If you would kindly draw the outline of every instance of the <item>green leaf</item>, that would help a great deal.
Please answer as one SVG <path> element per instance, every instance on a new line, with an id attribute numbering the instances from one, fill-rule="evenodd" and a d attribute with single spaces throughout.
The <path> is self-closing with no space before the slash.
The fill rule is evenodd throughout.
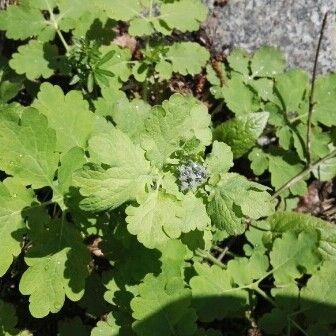
<path id="1" fill-rule="evenodd" d="M 237 117 L 229 120 L 223 123 L 216 127 L 214 131 L 214 138 L 218 140 L 222 141 L 228 144 L 231 148 L 235 158 L 237 158 L 243 155 L 251 149 L 255 145 L 256 141 L 263 131 L 266 125 L 269 116 L 269 112 L 258 112 L 256 113 L 251 113 L 244 116 Z"/>
<path id="2" fill-rule="evenodd" d="M 269 163 L 269 170 L 271 174 L 271 183 L 276 190 L 280 188 L 292 178 L 303 171 L 304 165 L 300 163 L 296 156 L 293 152 L 288 151 L 281 156 L 279 155 L 268 155 Z M 291 193 L 294 195 L 303 195 L 306 190 L 306 184 L 303 179 L 290 188 Z"/>
<path id="3" fill-rule="evenodd" d="M 323 130 L 317 126 L 311 128 L 311 152 L 312 160 L 315 161 L 329 154 L 330 150 L 328 145 L 332 142 L 329 134 L 321 131 Z M 305 161 L 306 153 L 306 145 L 307 125 L 300 123 L 296 128 L 291 130 L 294 142 L 294 146 L 296 150 L 298 155 L 302 161 Z"/>
<path id="4" fill-rule="evenodd" d="M 66 194 L 69 190 L 69 189 L 72 184 L 72 177 L 74 172 L 82 167 L 86 163 L 87 159 L 84 152 L 81 148 L 77 147 L 73 147 L 61 157 L 60 163 L 60 167 L 58 169 L 58 178 L 59 188 L 62 194 Z"/>
<path id="5" fill-rule="evenodd" d="M 202 69 L 206 64 L 210 56 L 209 52 L 205 48 L 194 42 L 176 42 L 168 48 L 167 52 L 163 55 L 163 60 L 157 64 L 157 66 L 161 73 L 165 72 L 175 72 L 184 75 L 194 75 L 200 73 Z M 167 79 L 166 76 L 164 76 L 164 79 Z"/>
<path id="6" fill-rule="evenodd" d="M 304 70 L 295 69 L 279 75 L 275 77 L 275 87 L 277 91 L 280 96 L 286 112 L 297 112 L 298 108 L 309 88 L 309 79 L 308 75 Z"/>
<path id="7" fill-rule="evenodd" d="M 232 314 L 243 311 L 248 301 L 248 293 L 244 288 L 244 286 L 235 286 L 232 280 L 232 276 L 230 271 L 222 269 L 216 265 L 211 266 L 196 263 L 194 267 L 196 271 L 197 275 L 191 278 L 190 285 L 192 291 L 193 299 L 192 303 L 195 308 L 201 322 L 210 322 L 216 319 L 220 320 L 226 317 L 230 317 Z"/>
<path id="8" fill-rule="evenodd" d="M 148 274 L 145 278 L 143 283 L 139 287 L 139 295 L 131 301 L 132 314 L 136 321 L 133 325 L 135 332 L 140 336 L 156 336 L 159 334 L 169 336 L 192 336 L 196 330 L 196 315 L 194 311 L 190 306 L 191 302 L 191 291 L 184 287 L 184 283 L 182 279 L 175 277 L 167 279 L 163 277 L 155 278 L 152 274 Z"/>
<path id="9" fill-rule="evenodd" d="M 64 152 L 76 146 L 84 148 L 86 147 L 88 138 L 93 130 L 95 118 L 92 112 L 90 112 L 87 102 L 83 99 L 82 94 L 78 91 L 70 91 L 65 96 L 60 86 L 54 86 L 49 83 L 43 83 L 40 88 L 37 100 L 35 100 L 32 106 L 37 109 L 48 118 L 48 122 L 51 127 L 56 130 L 57 143 L 56 150 Z"/>
<path id="10" fill-rule="evenodd" d="M 228 55 L 227 60 L 229 63 L 230 68 L 240 73 L 246 77 L 246 79 L 249 75 L 249 69 L 250 57 L 248 53 L 245 50 L 241 49 L 235 49 Z"/>
<path id="11" fill-rule="evenodd" d="M 54 152 L 56 143 L 55 132 L 48 127 L 46 118 L 33 108 L 29 108 L 24 111 L 19 125 L 14 122 L 4 120 L 0 120 L 0 149 L 1 147 L 0 166 L 6 173 L 13 175 L 25 185 L 32 185 L 33 188 L 40 188 L 46 186 L 52 186 L 55 172 L 57 168 L 59 159 L 58 154 Z"/>
<path id="12" fill-rule="evenodd" d="M 111 306 L 104 299 L 104 294 L 106 290 L 105 286 L 103 285 L 101 276 L 96 273 L 91 273 L 89 277 L 86 279 L 86 283 L 84 295 L 79 302 L 79 306 L 85 309 L 87 313 L 97 317 L 101 316 L 107 313 L 111 310 Z"/>
<path id="13" fill-rule="evenodd" d="M 58 51 L 56 46 L 48 43 L 44 44 L 40 42 L 35 40 L 31 40 L 28 44 L 19 47 L 18 52 L 13 54 L 12 58 L 9 63 L 12 69 L 16 71 L 19 74 L 25 74 L 28 79 L 34 80 L 42 76 L 44 78 L 48 78 L 54 74 L 55 70 L 55 61 L 58 55 Z"/>
<path id="14" fill-rule="evenodd" d="M 160 276 L 164 276 L 167 279 L 175 277 L 183 278 L 184 274 L 184 270 L 185 262 L 188 256 L 188 250 L 186 246 L 179 240 L 168 240 L 167 243 L 159 247 L 162 254 L 160 258 L 161 264 L 162 263 Z"/>
<path id="15" fill-rule="evenodd" d="M 329 181 L 333 179 L 336 175 L 336 158 L 334 157 L 327 160 L 326 160 L 315 169 L 313 171 L 315 177 L 322 181 Z"/>
<path id="16" fill-rule="evenodd" d="M 145 120 L 149 116 L 151 112 L 151 108 L 149 104 L 140 99 L 135 99 L 131 101 L 120 99 L 116 104 L 115 108 L 111 112 L 112 117 L 117 127 L 131 138 L 134 142 L 139 143 L 141 135 L 144 129 Z"/>
<path id="17" fill-rule="evenodd" d="M 112 44 L 108 46 L 102 46 L 99 50 L 104 54 L 110 52 L 114 52 L 111 58 L 103 64 L 100 68 L 104 70 L 107 70 L 114 74 L 117 78 L 124 82 L 128 80 L 131 74 L 130 62 L 131 60 L 131 53 L 129 49 L 120 47 L 115 44 Z"/>
<path id="18" fill-rule="evenodd" d="M 206 6 L 200 1 L 190 0 L 181 0 L 181 1 L 169 3 L 164 3 L 161 5 L 160 12 L 159 20 L 163 20 L 165 24 L 169 26 L 170 30 L 176 29 L 182 32 L 195 31 L 199 29 L 201 23 L 206 19 L 208 11 Z"/>
<path id="19" fill-rule="evenodd" d="M 75 317 L 75 318 L 67 320 L 61 320 L 58 325 L 59 325 L 59 331 L 58 335 L 61 336 L 88 336 L 90 335 L 89 331 L 88 326 L 84 325 L 80 318 L 79 317 Z"/>
<path id="20" fill-rule="evenodd" d="M 236 258 L 229 261 L 227 265 L 227 272 L 232 275 L 233 279 L 235 283 L 242 286 L 251 284 L 255 279 L 259 279 L 263 277 L 266 273 L 269 266 L 268 257 L 261 252 L 254 252 L 250 258 L 240 257 L 242 258 Z"/>
<path id="21" fill-rule="evenodd" d="M 144 192 L 145 185 L 150 182 L 150 177 L 147 175 L 149 170 L 143 170 L 144 166 L 136 166 L 120 166 L 111 168 L 104 170 L 97 166 L 87 166 L 75 173 L 73 178 L 75 185 L 80 188 L 80 192 L 84 198 L 80 203 L 80 207 L 85 211 L 97 212 L 115 208 L 127 201 L 135 199 L 138 195 Z"/>
<path id="22" fill-rule="evenodd" d="M 219 89 L 216 98 L 224 98 L 226 104 L 231 111 L 238 115 L 245 115 L 250 113 L 254 111 L 254 93 L 247 87 L 239 76 L 235 76 L 226 82 L 224 86 Z"/>
<path id="23" fill-rule="evenodd" d="M 1 300 L 0 301 L 0 335 L 3 336 L 10 336 L 19 335 L 19 334 L 15 327 L 18 321 L 15 310 L 14 306 Z"/>
<path id="24" fill-rule="evenodd" d="M 128 226 L 127 227 L 130 234 L 137 235 L 137 239 L 148 248 L 154 248 L 166 242 L 170 239 L 179 238 L 181 234 L 197 229 L 204 230 L 209 223 L 209 219 L 206 213 L 206 209 L 201 200 L 197 198 L 190 193 L 185 196 L 180 200 L 173 196 L 161 191 L 155 191 L 148 194 L 140 203 L 138 207 L 129 206 L 126 210 Z"/>
<path id="25" fill-rule="evenodd" d="M 112 167 L 123 167 L 126 171 L 143 172 L 145 173 L 149 168 L 149 164 L 144 157 L 144 152 L 139 145 L 133 144 L 129 136 L 124 133 L 110 124 L 107 124 L 106 130 L 93 134 L 89 141 L 89 150 L 91 161 L 94 162 L 107 164 Z"/>
<path id="26" fill-rule="evenodd" d="M 336 267 L 334 261 L 325 261 L 318 272 L 314 273 L 308 281 L 307 285 L 301 290 L 300 298 L 302 301 L 302 308 L 309 321 L 328 322 L 336 323 L 335 316 L 336 294 L 334 288 L 334 281 L 336 274 Z"/>
<path id="27" fill-rule="evenodd" d="M 258 218 L 272 214 L 274 210 L 274 205 L 271 201 L 271 197 L 266 191 L 267 188 L 259 184 L 249 181 L 244 177 L 235 173 L 228 173 L 223 175 L 216 187 L 212 189 L 209 199 L 208 212 L 214 225 L 218 228 L 232 235 L 237 235 L 243 233 L 245 229 L 244 216 L 252 218 Z"/>
<path id="28" fill-rule="evenodd" d="M 288 324 L 288 314 L 284 311 L 281 309 L 277 308 L 273 308 L 271 312 L 269 313 L 264 314 L 259 320 L 259 324 L 262 329 L 272 335 L 280 335 L 283 330 Z"/>
<path id="29" fill-rule="evenodd" d="M 115 20 L 127 21 L 138 15 L 140 15 L 142 10 L 141 2 L 137 0 L 114 0 L 113 3 L 108 0 L 99 0 L 98 3 L 101 9 L 105 10 L 110 18 L 114 19 Z"/>
<path id="30" fill-rule="evenodd" d="M 274 270 L 273 275 L 277 285 L 285 285 L 294 281 L 294 279 L 300 278 L 304 274 L 311 274 L 315 271 L 317 266 L 320 262 L 320 258 L 317 252 L 318 240 L 317 232 L 302 232 L 297 235 L 293 232 L 284 232 L 282 237 L 275 240 L 270 255 L 270 260 Z"/>
<path id="31" fill-rule="evenodd" d="M 336 111 L 335 107 L 336 101 L 336 74 L 327 74 L 325 75 L 321 75 L 317 77 L 315 84 L 314 96 L 313 99 L 315 104 L 313 108 L 312 121 L 315 123 L 319 122 L 327 126 L 332 126 L 336 125 Z"/>
<path id="32" fill-rule="evenodd" d="M 149 167 L 149 162 L 145 160 L 144 153 L 139 146 L 133 144 L 127 135 L 113 127 L 109 127 L 108 131 L 96 135 L 91 138 L 89 143 L 90 147 L 90 153 L 94 161 L 107 164 L 112 167 L 105 170 L 96 165 L 87 166 L 74 174 L 74 183 L 80 188 L 80 192 L 85 198 L 81 202 L 82 209 L 89 211 L 101 211 L 115 208 L 128 200 L 133 200 L 140 194 L 144 192 L 145 185 L 151 181 Z"/>
<path id="33" fill-rule="evenodd" d="M 124 92 L 120 91 L 117 83 L 116 86 L 111 86 L 107 88 L 105 87 L 101 88 L 102 97 L 99 97 L 95 102 L 95 112 L 97 115 L 105 117 L 110 116 L 114 113 L 115 110 L 119 110 L 119 104 L 122 112 L 126 105 L 127 107 L 129 102 Z M 115 113 L 118 114 L 118 112 Z"/>
<path id="34" fill-rule="evenodd" d="M 120 325 L 120 321 L 119 321 L 114 317 L 112 313 L 108 314 L 105 321 L 100 321 L 98 322 L 96 327 L 91 331 L 91 336 L 105 336 L 109 335 L 110 336 L 135 336 L 134 332 L 128 328 L 126 327 L 128 326 L 123 323 L 122 327 L 116 323 L 119 322 Z"/>
<path id="35" fill-rule="evenodd" d="M 0 56 L 0 103 L 5 103 L 9 101 L 15 97 L 21 89 L 23 84 L 23 77 L 21 76 L 16 75 L 14 71 L 12 71 L 8 65 L 7 59 L 4 58 Z"/>
<path id="36" fill-rule="evenodd" d="M 285 60 L 280 50 L 272 47 L 265 46 L 257 50 L 253 56 L 251 62 L 251 68 L 253 77 L 273 77 L 278 74 L 283 72 L 285 65 Z"/>
<path id="37" fill-rule="evenodd" d="M 211 153 L 207 156 L 206 161 L 206 165 L 211 177 L 211 180 L 215 183 L 222 173 L 226 173 L 233 165 L 233 154 L 230 147 L 226 144 L 222 142 L 214 141 L 212 145 L 212 149 Z"/>
<path id="38" fill-rule="evenodd" d="M 248 84 L 253 87 L 253 88 L 264 101 L 272 101 L 274 100 L 273 89 L 274 84 L 272 80 L 267 78 L 258 78 L 260 79 L 255 79 L 247 81 Z"/>
<path id="39" fill-rule="evenodd" d="M 21 213 L 23 209 L 31 204 L 33 200 L 32 193 L 14 179 L 12 178 L 8 178 L 0 183 L 0 235 L 2 238 L 2 242 L 0 246 L 0 278 L 4 275 L 12 263 L 14 257 L 16 257 L 20 254 L 21 250 L 20 244 L 25 232 L 24 220 L 22 217 Z"/>
<path id="40" fill-rule="evenodd" d="M 168 161 L 171 154 L 180 149 L 180 142 L 189 140 L 195 138 L 199 140 L 203 146 L 211 144 L 211 131 L 209 127 L 211 120 L 206 107 L 192 96 L 188 96 L 184 97 L 178 94 L 174 94 L 170 99 L 163 102 L 161 106 L 154 107 L 151 113 L 145 121 L 145 128 L 144 133 L 141 138 L 141 146 L 145 149 L 147 158 L 154 164 L 159 167 Z"/>
<path id="41" fill-rule="evenodd" d="M 271 227 L 272 232 L 276 234 L 281 233 L 288 231 L 292 231 L 298 234 L 301 232 L 313 232 L 317 230 L 320 235 L 319 247 L 319 251 L 322 255 L 324 259 L 336 259 L 336 229 L 334 225 L 315 217 L 304 214 L 301 214 L 293 212 L 279 212 L 272 215 L 268 220 Z"/>
<path id="42" fill-rule="evenodd" d="M 264 171 L 268 169 L 269 164 L 268 163 L 268 156 L 259 148 L 253 148 L 251 152 L 249 153 L 248 158 L 251 162 L 251 170 L 252 168 L 254 174 L 258 175 L 258 176 L 264 173 Z"/>
<path id="43" fill-rule="evenodd" d="M 151 35 L 155 31 L 152 22 L 153 24 L 152 20 L 146 20 L 142 18 L 135 18 L 130 21 L 128 32 L 128 33 L 133 36 L 146 36 Z"/>
<path id="44" fill-rule="evenodd" d="M 53 39 L 54 34 L 52 26 L 47 25 L 47 23 L 39 9 L 30 7 L 27 2 L 25 2 L 19 6 L 11 6 L 5 11 L 0 11 L 0 30 L 6 31 L 6 37 L 10 39 L 23 40 L 34 36 L 38 36 L 42 38 L 44 36 L 48 36 L 48 39 Z"/>
<path id="45" fill-rule="evenodd" d="M 90 258 L 88 250 L 82 241 L 81 235 L 72 225 L 65 220 L 64 215 L 61 219 L 49 220 L 48 217 L 39 211 L 30 213 L 29 224 L 29 230 L 28 234 L 33 243 L 33 247 L 29 251 L 25 257 L 25 261 L 28 267 L 22 276 L 19 287 L 21 293 L 25 295 L 29 295 L 29 309 L 32 315 L 37 318 L 41 318 L 47 316 L 50 312 L 55 313 L 61 309 L 67 296 L 71 301 L 77 301 L 84 295 L 85 279 L 88 275 L 88 265 Z"/>

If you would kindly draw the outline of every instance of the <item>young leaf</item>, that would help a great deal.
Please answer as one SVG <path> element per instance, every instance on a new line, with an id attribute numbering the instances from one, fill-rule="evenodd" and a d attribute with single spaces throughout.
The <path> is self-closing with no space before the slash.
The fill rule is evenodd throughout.
<path id="1" fill-rule="evenodd" d="M 58 55 L 58 51 L 56 46 L 48 43 L 44 44 L 40 42 L 35 40 L 31 40 L 28 44 L 19 47 L 18 52 L 13 54 L 12 58 L 9 63 L 12 69 L 16 71 L 19 74 L 25 74 L 28 79 L 34 80 L 42 76 L 44 78 L 48 78 L 54 74 L 55 68 L 55 61 Z"/>
<path id="2" fill-rule="evenodd" d="M 233 165 L 233 154 L 230 147 L 226 144 L 222 142 L 214 141 L 212 145 L 212 149 L 211 153 L 207 156 L 206 161 L 206 165 L 209 172 L 212 180 L 216 183 L 216 181 L 222 173 L 226 173 Z"/>
<path id="3" fill-rule="evenodd" d="M 87 146 L 87 141 L 94 127 L 95 118 L 92 112 L 90 112 L 87 102 L 83 99 L 82 94 L 78 91 L 70 91 L 65 95 L 59 86 L 54 86 L 48 83 L 43 83 L 40 88 L 37 100 L 35 100 L 32 106 L 37 109 L 48 118 L 49 125 L 56 130 L 57 143 L 56 148 L 59 151 L 64 152 L 76 146 L 84 148 Z"/>
<path id="4" fill-rule="evenodd" d="M 147 158 L 154 164 L 159 167 L 166 163 L 172 153 L 180 149 L 180 140 L 186 141 L 195 138 L 199 140 L 203 146 L 211 144 L 211 132 L 209 127 L 211 120 L 206 107 L 193 97 L 189 96 L 185 97 L 175 93 L 169 100 L 163 102 L 161 107 L 154 107 L 151 113 L 145 121 L 145 126 L 144 133 L 141 137 L 141 146 L 145 149 Z"/>
<path id="5" fill-rule="evenodd" d="M 197 229 L 203 231 L 210 221 L 206 213 L 206 209 L 201 200 L 190 194 L 184 196 L 182 200 L 178 200 L 175 196 L 170 195 L 162 191 L 155 191 L 148 194 L 138 207 L 129 206 L 126 210 L 128 226 L 128 231 L 132 234 L 137 235 L 137 239 L 148 248 L 154 248 L 165 243 L 170 239 L 179 238 L 181 234 Z"/>
<path id="6" fill-rule="evenodd" d="M 143 132 L 144 128 L 145 121 L 149 116 L 151 112 L 151 106 L 147 103 L 140 99 L 135 99 L 131 101 L 120 99 L 116 104 L 115 108 L 111 111 L 111 115 L 118 128 L 130 137 L 132 141 L 136 143 L 140 142 L 141 133 Z"/>

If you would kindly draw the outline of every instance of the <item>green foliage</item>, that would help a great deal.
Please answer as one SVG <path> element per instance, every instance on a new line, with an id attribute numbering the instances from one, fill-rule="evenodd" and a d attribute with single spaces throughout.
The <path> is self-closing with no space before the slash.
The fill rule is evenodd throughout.
<path id="1" fill-rule="evenodd" d="M 215 61 L 208 50 L 181 34 L 198 30 L 207 13 L 206 6 L 199 0 L 23 0 L 0 13 L 0 29 L 5 31 L 4 45 L 11 44 L 0 64 L 0 335 L 24 335 L 48 333 L 57 335 L 186 336 L 213 336 L 241 334 L 258 326 L 265 335 L 333 335 L 335 323 L 336 230 L 334 225 L 309 215 L 280 211 L 289 204 L 295 208 L 298 196 L 307 193 L 306 182 L 313 176 L 327 180 L 335 177 L 334 141 L 335 74 L 317 77 L 313 103 L 312 125 L 308 123 L 309 99 L 311 92 L 309 76 L 302 70 L 286 70 L 280 50 L 264 46 L 251 55 L 242 50 L 234 50 L 223 63 Z M 307 162 L 307 130 L 311 130 L 311 162 Z M 214 94 L 211 98 L 196 85 L 207 79 L 204 88 Z M 285 184 L 278 204 L 271 188 L 278 190 Z M 296 176 L 295 184 L 287 183 Z"/>
<path id="2" fill-rule="evenodd" d="M 13 54 L 12 58 L 9 63 L 12 69 L 16 71 L 16 73 L 20 74 L 24 74 L 28 79 L 33 80 L 39 78 L 39 77 L 48 78 L 53 75 L 54 71 L 55 64 L 55 59 L 57 55 L 57 48 L 53 45 L 47 43 L 43 45 L 40 41 L 32 40 L 26 45 L 24 45 L 18 48 L 18 53 Z"/>
<path id="3" fill-rule="evenodd" d="M 191 42 L 181 42 L 169 43 L 163 38 L 177 30 L 181 32 L 191 32 L 199 29 L 201 23 L 207 17 L 207 7 L 199 0 L 184 0 L 169 2 L 156 0 L 150 1 L 131 0 L 112 2 L 107 0 L 91 1 L 52 0 L 40 1 L 25 0 L 0 13 L 0 29 L 6 31 L 7 38 L 29 41 L 20 46 L 9 62 L 11 68 L 19 74 L 23 74 L 31 81 L 41 78 L 48 78 L 59 73 L 67 77 L 70 84 L 96 95 L 99 89 L 113 85 L 121 86 L 123 82 L 127 82 L 132 73 L 137 81 L 151 83 L 170 79 L 175 73 L 196 75 L 201 72 L 209 58 L 209 52 L 197 43 Z M 129 33 L 138 37 L 139 44 L 146 44 L 141 53 L 145 56 L 141 61 L 133 60 L 130 50 L 126 47 L 120 47 L 113 40 L 111 32 L 117 21 L 125 21 L 129 26 Z M 159 34 L 159 39 L 153 36 L 155 32 Z M 64 33 L 71 34 L 66 39 Z M 61 43 L 60 49 L 55 45 Z M 101 38 L 96 35 L 105 34 Z"/>
<path id="4" fill-rule="evenodd" d="M 210 90 L 216 99 L 223 100 L 229 110 L 237 116 L 217 125 L 214 130 L 214 137 L 231 145 L 235 158 L 248 154 L 254 174 L 261 175 L 268 171 L 271 176 L 271 183 L 274 188 L 278 189 L 291 179 L 302 171 L 307 163 L 307 137 L 308 127 L 311 131 L 311 153 L 312 163 L 328 155 L 333 149 L 332 130 L 323 126 L 333 126 L 333 109 L 335 93 L 334 74 L 317 76 L 313 97 L 312 124 L 308 126 L 309 99 L 311 92 L 311 87 L 308 74 L 304 71 L 299 69 L 284 71 L 284 59 L 279 50 L 269 47 L 262 47 L 252 56 L 241 50 L 234 50 L 227 59 L 226 63 L 219 64 L 223 72 L 222 77 L 226 79 L 222 84 L 214 79 L 213 69 L 207 68 L 208 81 L 213 85 Z M 334 177 L 334 161 L 331 159 L 312 172 L 317 177 L 326 180 Z M 301 195 L 306 191 L 306 183 L 301 179 L 298 184 L 280 194 L 283 198 Z"/>
<path id="5" fill-rule="evenodd" d="M 260 112 L 258 113 L 252 113 L 242 116 L 237 117 L 220 124 L 214 131 L 214 138 L 215 138 L 228 144 L 232 149 L 235 159 L 243 155 L 249 151 L 255 145 L 256 141 L 262 133 L 267 123 L 268 116 L 269 116 L 268 112 Z"/>

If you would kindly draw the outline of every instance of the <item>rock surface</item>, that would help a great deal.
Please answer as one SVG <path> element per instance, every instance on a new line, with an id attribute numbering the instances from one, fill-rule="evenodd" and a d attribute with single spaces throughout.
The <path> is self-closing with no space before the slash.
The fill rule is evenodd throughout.
<path id="1" fill-rule="evenodd" d="M 289 67 L 301 67 L 310 72 L 312 71 L 316 48 L 325 11 L 330 11 L 319 57 L 318 72 L 336 72 L 336 24 L 335 20 L 336 0 L 223 0 L 204 0 L 210 8 L 210 15 L 205 27 L 213 43 L 214 48 L 218 51 L 223 50 L 227 52 L 235 47 L 241 47 L 251 52 L 260 46 L 265 44 L 279 47 L 284 53 L 288 61 Z"/>

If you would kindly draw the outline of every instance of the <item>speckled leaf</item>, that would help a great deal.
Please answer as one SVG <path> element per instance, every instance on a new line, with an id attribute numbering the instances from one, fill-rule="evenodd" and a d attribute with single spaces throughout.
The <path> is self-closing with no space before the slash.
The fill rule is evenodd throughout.
<path id="1" fill-rule="evenodd" d="M 278 74 L 283 72 L 285 65 L 285 60 L 280 50 L 272 47 L 265 46 L 261 48 L 256 51 L 252 58 L 251 65 L 252 75 L 255 77 L 273 77 Z"/>

